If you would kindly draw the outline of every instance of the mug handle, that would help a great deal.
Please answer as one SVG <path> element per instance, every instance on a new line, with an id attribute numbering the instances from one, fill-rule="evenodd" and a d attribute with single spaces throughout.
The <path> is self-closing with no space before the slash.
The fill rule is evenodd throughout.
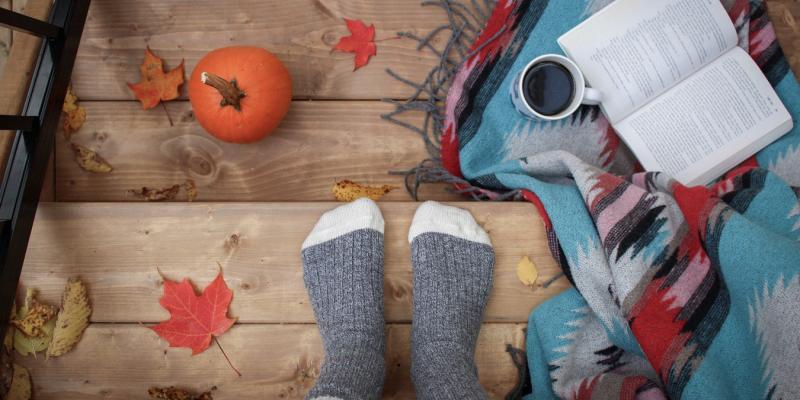
<path id="1" fill-rule="evenodd" d="M 603 98 L 603 94 L 599 90 L 592 88 L 586 87 L 584 93 L 584 97 L 581 104 L 588 105 L 598 105 L 602 102 Z"/>

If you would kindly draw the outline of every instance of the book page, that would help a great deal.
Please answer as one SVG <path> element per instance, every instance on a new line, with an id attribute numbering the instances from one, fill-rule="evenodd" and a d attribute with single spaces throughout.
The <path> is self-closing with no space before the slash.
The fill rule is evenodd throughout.
<path id="1" fill-rule="evenodd" d="M 601 107 L 612 124 L 617 122 L 738 44 L 738 37 L 730 18 L 719 0 L 618 0 L 560 38 L 559 43 L 569 58 L 575 61 L 583 72 L 589 85 L 601 91 L 604 97 Z"/>
<path id="2" fill-rule="evenodd" d="M 724 173 L 790 130 L 792 126 L 791 116 L 764 75 L 750 56 L 740 47 L 736 47 L 616 125 L 616 129 L 647 171 L 664 171 L 686 185 L 705 184 Z"/>

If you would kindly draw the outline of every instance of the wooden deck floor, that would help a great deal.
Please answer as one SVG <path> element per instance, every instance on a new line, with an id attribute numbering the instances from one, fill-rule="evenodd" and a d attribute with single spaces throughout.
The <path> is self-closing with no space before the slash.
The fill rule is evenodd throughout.
<path id="1" fill-rule="evenodd" d="M 379 118 L 388 108 L 379 98 L 405 98 L 410 90 L 384 73 L 388 67 L 416 81 L 437 61 L 430 53 L 417 52 L 411 42 L 400 40 L 381 42 L 376 56 L 366 68 L 352 72 L 352 55 L 329 52 L 340 36 L 348 34 L 340 18 L 358 18 L 377 26 L 376 38 L 393 37 L 398 30 L 423 34 L 446 20 L 442 10 L 419 6 L 419 0 L 248 0 L 138 1 L 93 0 L 73 78 L 74 89 L 87 110 L 87 122 L 73 140 L 98 150 L 116 169 L 110 175 L 95 175 L 79 170 L 62 135 L 58 134 L 52 172 L 44 191 L 44 200 L 37 217 L 21 282 L 41 290 L 42 298 L 56 303 L 66 278 L 80 275 L 88 284 L 94 309 L 91 325 L 76 350 L 58 359 L 24 359 L 32 374 L 36 399 L 145 399 L 148 387 L 174 385 L 200 390 L 216 386 L 215 398 L 301 398 L 312 385 L 324 354 L 302 282 L 298 247 L 322 211 L 332 208 L 330 186 L 340 178 L 370 183 L 402 185 L 402 178 L 385 174 L 389 169 L 408 168 L 427 156 L 420 138 Z M 211 139 L 194 120 L 185 96 L 166 105 L 176 125 L 172 127 L 161 108 L 143 111 L 125 85 L 138 80 L 138 64 L 147 45 L 171 67 L 186 59 L 187 73 L 207 50 L 232 44 L 251 44 L 271 49 L 286 63 L 293 77 L 295 99 L 289 115 L 276 134 L 255 145 L 230 145 Z M 531 204 L 458 204 L 471 210 L 492 236 L 498 256 L 493 290 L 477 352 L 481 380 L 493 398 L 501 398 L 517 381 L 516 371 L 505 351 L 506 343 L 522 348 L 528 313 L 536 304 L 568 287 L 563 278 L 547 289 L 525 287 L 516 279 L 515 267 L 521 256 L 530 256 L 539 267 L 543 281 L 559 272 L 548 252 L 540 220 Z M 188 349 L 172 349 L 144 326 L 168 317 L 157 303 L 162 283 L 156 268 L 172 279 L 191 277 L 201 288 L 215 276 L 217 260 L 224 266 L 225 276 L 234 293 L 231 313 L 239 322 L 219 340 L 244 376 L 235 376 L 216 347 L 192 358 Z M 401 189 L 388 195 L 381 204 L 387 223 L 386 244 L 387 398 L 414 398 L 409 376 L 409 329 L 411 298 L 411 274 L 406 232 L 416 206 Z M 800 71 L 800 6 L 797 0 L 775 0 L 768 2 L 781 41 L 795 71 Z M 140 203 L 126 191 L 143 186 L 158 187 L 181 183 L 190 178 L 198 184 L 198 203 Z M 460 200 L 438 185 L 423 189 L 422 198 L 449 201 Z M 8 66 L 1 89 L 7 95 Z"/>

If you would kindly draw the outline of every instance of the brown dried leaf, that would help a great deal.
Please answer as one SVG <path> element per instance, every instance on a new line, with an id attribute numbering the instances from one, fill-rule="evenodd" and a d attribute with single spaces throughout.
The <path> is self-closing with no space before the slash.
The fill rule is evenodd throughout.
<path id="1" fill-rule="evenodd" d="M 63 293 L 61 309 L 58 315 L 52 340 L 47 350 L 47 357 L 60 356 L 71 350 L 80 339 L 89 322 L 89 318 L 92 312 L 92 308 L 89 302 L 87 290 L 82 281 L 78 279 L 70 279 L 67 284 Z"/>
<path id="2" fill-rule="evenodd" d="M 343 180 L 336 183 L 332 188 L 333 195 L 337 201 L 344 202 L 349 202 L 360 198 L 367 197 L 375 201 L 380 200 L 384 195 L 397 188 L 396 186 L 385 185 L 377 186 L 362 185 L 348 180 Z"/>
<path id="3" fill-rule="evenodd" d="M 0 350 L 0 399 L 5 399 L 6 394 L 9 392 L 13 379 L 13 359 L 10 348 L 2 347 Z M 8 331 L 14 331 L 13 327 L 9 326 Z"/>
<path id="4" fill-rule="evenodd" d="M 181 186 L 180 184 L 176 184 L 169 187 L 158 189 L 143 187 L 139 190 L 129 190 L 129 193 L 133 195 L 141 198 L 147 201 L 170 201 L 175 199 L 180 190 Z"/>
<path id="5" fill-rule="evenodd" d="M 10 323 L 7 329 L 3 343 L 3 347 L 4 348 L 0 349 L 0 354 L 4 351 L 11 352 L 13 347 L 13 342 L 14 332 L 17 330 Z M 15 302 L 12 305 L 10 320 L 11 322 L 16 318 L 17 312 L 17 308 Z M 2 399 L 2 390 L 0 390 L 0 399 Z M 0 365 L 0 369 L 4 366 Z"/>
<path id="6" fill-rule="evenodd" d="M 173 386 L 164 388 L 154 387 L 149 388 L 148 391 L 149 396 L 153 399 L 170 400 L 213 400 L 211 392 L 217 390 L 216 385 L 209 390 L 198 395 L 195 395 L 189 391 L 184 389 L 180 389 Z"/>
<path id="7" fill-rule="evenodd" d="M 11 324 L 21 333 L 30 337 L 43 337 L 46 333 L 43 328 L 47 322 L 53 318 L 56 314 L 56 308 L 46 304 L 38 302 L 35 298 L 35 290 L 29 288 L 27 291 L 24 305 L 19 312 L 18 318 L 11 320 Z"/>
<path id="8" fill-rule="evenodd" d="M 13 374 L 9 391 L 6 395 L 5 400 L 30 400 L 32 392 L 31 385 L 31 378 L 28 370 L 24 367 L 14 363 L 12 368 Z"/>
<path id="9" fill-rule="evenodd" d="M 109 163 L 93 150 L 75 143 L 71 143 L 71 147 L 75 155 L 75 159 L 79 166 L 86 171 L 94 173 L 109 173 L 114 169 Z"/>
<path id="10" fill-rule="evenodd" d="M 188 179 L 183 185 L 187 195 L 187 199 L 190 203 L 191 202 L 195 200 L 198 194 L 196 185 L 195 184 L 194 180 Z"/>
<path id="11" fill-rule="evenodd" d="M 86 112 L 85 108 L 77 104 L 78 98 L 72 91 L 71 84 L 68 88 L 62 108 L 64 114 L 63 123 L 63 133 L 66 139 L 69 139 L 72 134 L 73 133 L 81 128 L 86 119 Z"/>

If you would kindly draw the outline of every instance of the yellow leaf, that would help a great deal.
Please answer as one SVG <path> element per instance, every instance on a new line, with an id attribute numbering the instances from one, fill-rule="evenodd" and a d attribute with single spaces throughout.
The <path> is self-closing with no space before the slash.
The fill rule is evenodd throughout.
<path id="1" fill-rule="evenodd" d="M 16 329 L 13 337 L 13 348 L 22 356 L 27 356 L 31 354 L 36 355 L 36 353 L 46 350 L 51 343 L 56 322 L 56 318 L 52 318 L 44 324 L 42 328 L 43 335 L 39 337 L 30 337 L 24 334 Z"/>
<path id="2" fill-rule="evenodd" d="M 70 138 L 71 134 L 81 128 L 86 118 L 86 112 L 85 108 L 77 104 L 78 99 L 76 95 L 72 93 L 71 84 L 68 88 L 62 108 L 62 110 L 65 114 L 63 122 L 63 130 L 64 136 L 68 139 Z"/>
<path id="3" fill-rule="evenodd" d="M 539 273 L 536 266 L 527 255 L 520 260 L 518 264 L 516 273 L 519 280 L 525 285 L 530 287 L 534 286 L 538 278 Z"/>
<path id="4" fill-rule="evenodd" d="M 19 315 L 24 315 L 23 320 L 31 320 L 26 316 L 44 313 L 48 320 L 42 325 L 36 327 L 36 335 L 28 335 L 27 332 L 31 332 L 31 329 L 14 329 L 14 335 L 13 344 L 14 348 L 20 355 L 25 356 L 31 354 L 36 355 L 36 353 L 45 350 L 53 338 L 53 330 L 56 325 L 56 321 L 54 317 L 56 313 L 55 307 L 48 305 L 39 303 L 36 299 L 36 291 L 29 288 L 25 294 L 25 302 L 19 309 Z M 49 308 L 49 310 L 44 309 Z"/>
<path id="5" fill-rule="evenodd" d="M 26 293 L 25 303 L 20 309 L 18 315 L 19 318 L 12 320 L 11 323 L 20 333 L 32 337 L 41 337 L 46 333 L 42 330 L 44 325 L 55 316 L 56 310 L 53 306 L 38 302 L 35 298 L 35 290 L 29 288 Z"/>
<path id="6" fill-rule="evenodd" d="M 53 338 L 47 350 L 47 356 L 60 356 L 71 350 L 80 339 L 89 322 L 89 317 L 92 311 L 89 301 L 86 288 L 82 282 L 78 279 L 70 279 L 66 286 L 62 299 L 62 303 L 61 310 L 58 315 L 55 329 L 53 333 Z"/>
<path id="7" fill-rule="evenodd" d="M 75 143 L 71 143 L 71 147 L 75 155 L 75 159 L 79 166 L 86 171 L 96 173 L 109 173 L 114 169 L 109 163 L 93 150 Z"/>
<path id="8" fill-rule="evenodd" d="M 4 400 L 27 400 L 31 399 L 31 378 L 28 369 L 15 363 L 13 365 L 13 375 L 10 388 Z"/>
<path id="9" fill-rule="evenodd" d="M 397 188 L 396 186 L 385 185 L 377 186 L 362 185 L 348 180 L 343 180 L 335 184 L 332 189 L 332 192 L 336 200 L 342 202 L 349 202 L 360 198 L 367 197 L 375 201 L 380 200 L 384 195 Z"/>

